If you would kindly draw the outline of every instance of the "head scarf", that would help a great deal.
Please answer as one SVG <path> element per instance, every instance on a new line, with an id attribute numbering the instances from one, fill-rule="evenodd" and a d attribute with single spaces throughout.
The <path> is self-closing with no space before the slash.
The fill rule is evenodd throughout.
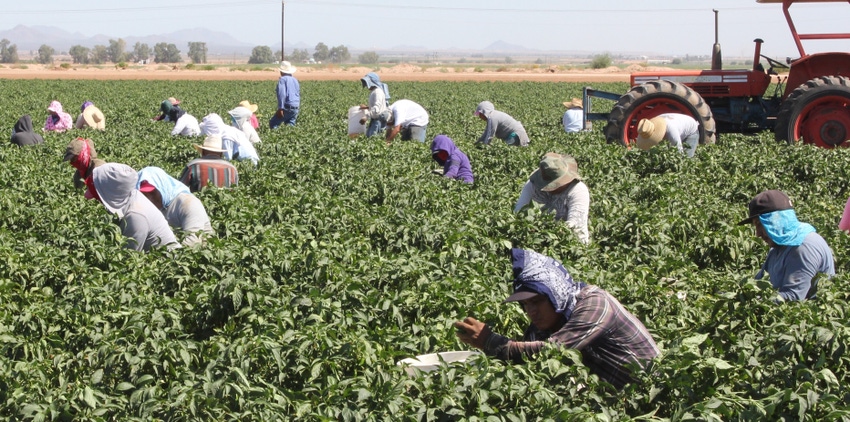
<path id="1" fill-rule="evenodd" d="M 808 234 L 817 231 L 814 227 L 807 223 L 802 223 L 798 221 L 795 211 L 791 209 L 763 213 L 758 217 L 765 231 L 772 241 L 778 245 L 785 246 L 799 246 Z"/>
<path id="2" fill-rule="evenodd" d="M 90 101 L 85 101 L 81 106 L 81 112 L 82 112 L 89 106 L 94 104 Z"/>
<path id="3" fill-rule="evenodd" d="M 514 291 L 521 290 L 530 291 L 545 295 L 552 304 L 556 312 L 561 313 L 568 321 L 576 305 L 576 296 L 586 284 L 574 281 L 569 273 L 559 261 L 544 255 L 528 250 L 513 248 L 512 253 L 512 262 L 514 277 L 513 283 Z"/>
<path id="4" fill-rule="evenodd" d="M 244 131 L 243 126 L 245 123 L 249 123 L 250 118 L 252 114 L 251 110 L 245 107 L 239 106 L 228 112 L 232 119 L 232 125 L 237 128 Z"/>
<path id="5" fill-rule="evenodd" d="M 81 141 L 81 148 L 75 159 L 71 160 L 71 165 L 78 170 L 80 175 L 87 175 L 89 171 L 89 167 L 91 163 L 91 159 L 96 157 L 96 154 L 93 154 L 93 149 L 91 145 L 92 140 L 79 138 L 77 139 Z"/>
<path id="6" fill-rule="evenodd" d="M 142 181 L 146 181 L 155 187 L 162 197 L 162 202 L 163 208 L 167 208 L 175 198 L 181 194 L 186 193 L 191 194 L 189 189 L 186 185 L 169 175 L 161 168 L 151 166 L 144 168 L 138 172 L 138 179 L 136 183 L 136 189 L 138 189 Z"/>
<path id="7" fill-rule="evenodd" d="M 135 201 L 140 192 L 136 189 L 136 185 L 138 176 L 136 171 L 127 165 L 115 163 L 108 163 L 95 168 L 93 171 L 92 179 L 97 193 L 106 209 L 111 213 L 117 215 L 119 219 L 123 219 L 130 207 Z"/>
<path id="8" fill-rule="evenodd" d="M 483 101 L 478 104 L 474 113 L 476 115 L 483 115 L 488 118 L 495 109 L 494 105 L 488 101 Z"/>

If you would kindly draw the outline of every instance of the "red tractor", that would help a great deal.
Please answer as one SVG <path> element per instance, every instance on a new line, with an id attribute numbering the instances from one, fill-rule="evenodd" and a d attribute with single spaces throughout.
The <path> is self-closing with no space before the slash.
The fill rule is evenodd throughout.
<path id="1" fill-rule="evenodd" d="M 690 115 L 700 123 L 700 144 L 714 144 L 718 133 L 748 133 L 773 129 L 776 140 L 792 143 L 800 141 L 826 148 L 850 145 L 850 75 L 850 53 L 837 52 L 806 54 L 801 40 L 850 39 L 850 33 L 798 34 L 788 10 L 795 3 L 834 2 L 848 3 L 848 0 L 756 0 L 760 3 L 780 3 L 800 54 L 799 58 L 788 58 L 785 64 L 760 54 L 762 39 L 756 39 L 752 69 L 722 70 L 719 45 L 717 41 L 717 15 L 715 10 L 715 40 L 711 70 L 695 70 L 640 72 L 631 75 L 631 89 L 624 95 L 598 91 L 588 87 L 584 89 L 584 110 L 590 110 L 590 98 L 595 97 L 618 101 L 610 113 L 586 113 L 585 120 L 606 120 L 605 135 L 608 142 L 618 142 L 628 147 L 637 137 L 638 122 L 644 118 L 651 118 L 664 113 L 678 113 Z M 778 69 L 787 70 L 787 77 L 776 77 L 778 82 L 772 96 L 764 96 Z M 771 65 L 766 71 L 760 62 L 762 57 Z"/>

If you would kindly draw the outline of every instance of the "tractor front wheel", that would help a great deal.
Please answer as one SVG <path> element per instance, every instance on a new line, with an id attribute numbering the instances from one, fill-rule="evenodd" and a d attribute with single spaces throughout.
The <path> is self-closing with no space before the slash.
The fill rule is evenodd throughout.
<path id="1" fill-rule="evenodd" d="M 831 148 L 850 145 L 847 141 L 850 137 L 850 79 L 838 76 L 824 76 L 810 80 L 796 88 L 784 101 L 777 116 L 775 130 L 775 139 L 792 144 L 799 140 L 807 144 L 812 144 L 825 148 Z"/>
<path id="2" fill-rule="evenodd" d="M 699 123 L 700 137 L 699 144 L 713 144 L 716 139 L 716 126 L 710 109 L 701 96 L 690 88 L 682 84 L 665 80 L 649 81 L 634 87 L 619 99 L 609 115 L 608 122 L 604 130 L 606 138 L 609 143 L 616 142 L 628 147 L 638 136 L 637 127 L 640 120 L 645 118 L 649 119 L 665 113 L 675 113 L 684 114 L 692 117 Z"/>

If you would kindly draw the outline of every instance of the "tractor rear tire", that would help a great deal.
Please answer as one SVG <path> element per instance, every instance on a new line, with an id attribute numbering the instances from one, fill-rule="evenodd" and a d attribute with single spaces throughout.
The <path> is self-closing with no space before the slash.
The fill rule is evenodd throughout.
<path id="1" fill-rule="evenodd" d="M 775 137 L 777 141 L 793 144 L 800 140 L 806 144 L 812 144 L 825 148 L 832 148 L 840 146 L 850 146 L 847 141 L 850 137 L 850 78 L 839 76 L 823 76 L 808 81 L 795 89 L 784 101 L 776 118 Z"/>
<path id="2" fill-rule="evenodd" d="M 700 139 L 699 144 L 713 144 L 716 140 L 716 125 L 710 108 L 699 94 L 683 84 L 665 80 L 649 81 L 634 87 L 619 99 L 609 115 L 608 122 L 604 130 L 608 143 L 618 143 L 628 147 L 638 136 L 637 127 L 640 120 L 644 118 L 652 118 L 665 113 L 677 113 L 691 116 L 699 123 Z"/>

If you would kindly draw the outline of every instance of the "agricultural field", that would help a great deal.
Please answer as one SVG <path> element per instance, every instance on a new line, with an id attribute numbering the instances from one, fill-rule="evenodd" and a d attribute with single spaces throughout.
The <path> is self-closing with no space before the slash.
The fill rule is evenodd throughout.
<path id="1" fill-rule="evenodd" d="M 664 147 L 646 153 L 606 144 L 599 122 L 592 132 L 567 135 L 561 130 L 562 101 L 581 95 L 581 83 L 481 82 L 393 82 L 392 99 L 412 98 L 432 114 L 427 137 L 447 133 L 470 158 L 477 181 L 471 186 L 438 178 L 426 144 L 348 138 L 346 110 L 368 98 L 358 82 L 302 81 L 302 107 L 297 127 L 274 131 L 262 128 L 258 168 L 239 163 L 240 187 L 230 190 L 209 189 L 200 193 L 218 236 L 202 248 L 141 254 L 123 249 L 120 231 L 104 208 L 72 187 L 72 168 L 61 159 L 67 143 L 80 134 L 94 139 L 100 158 L 134 167 L 160 166 L 175 177 L 196 154 L 191 145 L 201 139 L 171 138 L 169 124 L 151 122 L 161 100 L 174 95 L 198 119 L 211 112 L 223 115 L 244 98 L 257 103 L 263 125 L 275 106 L 274 81 L 146 81 L 0 80 L 0 118 L 8 132 L 19 116 L 28 112 L 40 128 L 50 101 L 56 98 L 73 114 L 84 100 L 92 100 L 107 116 L 107 132 L 45 134 L 46 145 L 21 149 L 4 142 L 0 153 L 0 419 L 45 421 L 180 420 L 510 420 L 850 420 L 848 236 L 836 227 L 850 188 L 850 151 L 775 143 L 771 132 L 752 136 L 722 134 L 716 146 L 700 147 L 692 160 Z M 496 332 L 520 337 L 527 320 L 517 304 L 502 304 L 510 289 L 511 264 L 505 252 L 511 244 L 559 258 L 577 279 L 606 288 L 645 323 L 664 352 L 636 382 L 618 393 L 587 371 L 576 351 L 552 348 L 520 366 L 482 357 L 410 377 L 395 362 L 415 355 L 468 348 L 457 340 L 452 322 L 470 314 L 492 325 Z M 751 197 L 764 189 L 782 189 L 792 198 L 801 221 L 812 223 L 835 251 L 837 277 L 821 282 L 818 301 L 773 305 L 769 283 L 751 280 L 768 250 L 750 226 L 737 226 Z M 524 182 L 547 150 L 574 155 L 591 193 L 591 245 L 581 245 L 564 224 L 535 209 L 511 213 Z M 473 145 L 484 126 L 471 112 L 485 98 L 523 122 L 533 143 L 527 148 Z M 626 82 L 594 85 L 611 92 L 627 92 Z M 598 101 L 595 112 L 612 106 Z"/>

